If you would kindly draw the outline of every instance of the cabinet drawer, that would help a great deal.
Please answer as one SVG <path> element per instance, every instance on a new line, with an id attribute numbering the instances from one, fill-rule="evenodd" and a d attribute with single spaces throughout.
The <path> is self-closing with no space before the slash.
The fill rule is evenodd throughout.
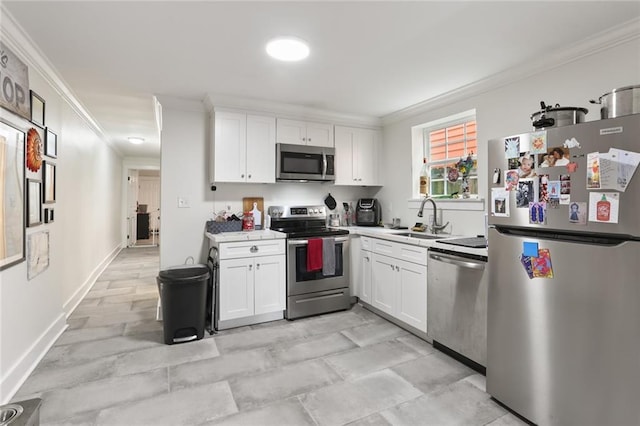
<path id="1" fill-rule="evenodd" d="M 397 243 L 385 240 L 376 239 L 372 239 L 373 252 L 414 263 L 427 266 L 427 248 L 407 244 Z"/>
<path id="2" fill-rule="evenodd" d="M 219 244 L 219 258 L 222 259 L 243 258 L 282 254 L 285 253 L 285 239 L 278 239 L 276 240 L 260 240 L 224 243 Z"/>

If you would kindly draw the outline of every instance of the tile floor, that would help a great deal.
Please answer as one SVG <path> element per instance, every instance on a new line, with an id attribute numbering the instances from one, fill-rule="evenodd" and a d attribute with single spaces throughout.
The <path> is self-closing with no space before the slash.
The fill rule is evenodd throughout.
<path id="1" fill-rule="evenodd" d="M 484 377 L 434 349 L 427 343 L 359 306 L 347 311 L 293 321 L 280 321 L 224 331 L 195 342 L 173 345 L 163 345 L 162 324 L 155 320 L 157 294 L 158 252 L 156 248 L 125 248 L 104 272 L 70 318 L 68 328 L 14 397 L 15 401 L 38 396 L 42 398 L 41 424 L 48 425 L 336 425 L 518 425 L 523 423 L 492 400 L 484 391 Z"/>

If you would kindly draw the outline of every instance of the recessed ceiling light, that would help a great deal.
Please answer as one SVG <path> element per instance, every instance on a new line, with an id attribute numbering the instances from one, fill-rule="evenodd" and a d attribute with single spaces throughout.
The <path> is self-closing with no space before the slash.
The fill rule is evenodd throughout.
<path id="1" fill-rule="evenodd" d="M 309 47 L 307 43 L 299 38 L 291 37 L 277 37 L 267 43 L 266 48 L 267 53 L 273 58 L 284 61 L 298 61 L 306 58 L 309 54 Z"/>
<path id="2" fill-rule="evenodd" d="M 144 141 L 144 139 L 143 138 L 135 137 L 129 137 L 128 139 L 130 143 L 138 145 L 138 144 L 142 144 Z"/>

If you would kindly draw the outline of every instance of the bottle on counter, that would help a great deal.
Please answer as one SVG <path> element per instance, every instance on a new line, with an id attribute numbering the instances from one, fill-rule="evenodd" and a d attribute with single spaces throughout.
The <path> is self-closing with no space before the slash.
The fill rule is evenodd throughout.
<path id="1" fill-rule="evenodd" d="M 428 196 L 430 188 L 430 182 L 429 169 L 426 156 L 423 159 L 423 165 L 420 171 L 419 178 L 419 191 L 420 195 L 425 197 Z"/>
<path id="2" fill-rule="evenodd" d="M 252 213 L 250 212 L 244 212 L 242 220 L 242 230 L 245 231 L 253 231 L 254 229 L 254 218 Z"/>

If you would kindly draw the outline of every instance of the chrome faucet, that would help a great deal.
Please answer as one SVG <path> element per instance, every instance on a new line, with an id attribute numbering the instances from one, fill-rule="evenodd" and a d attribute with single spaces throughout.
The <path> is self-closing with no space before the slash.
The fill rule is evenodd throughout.
<path id="1" fill-rule="evenodd" d="M 435 201 L 431 197 L 426 196 L 422 201 L 419 210 L 417 214 L 418 217 L 423 217 L 424 206 L 428 200 L 433 204 L 433 213 L 432 222 L 430 227 L 431 233 L 435 234 L 439 231 L 442 230 L 448 226 L 449 222 L 443 225 L 438 225 L 436 222 L 437 214 L 437 210 Z"/>

